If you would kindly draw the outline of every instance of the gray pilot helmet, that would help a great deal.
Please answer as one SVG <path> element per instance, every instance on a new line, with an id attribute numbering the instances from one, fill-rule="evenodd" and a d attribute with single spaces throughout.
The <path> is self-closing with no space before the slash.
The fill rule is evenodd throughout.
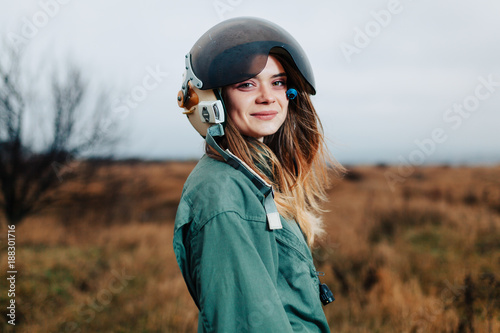
<path id="1" fill-rule="evenodd" d="M 214 124 L 224 125 L 227 113 L 220 92 L 222 87 L 240 82 L 256 76 L 265 68 L 269 54 L 276 53 L 284 57 L 298 72 L 306 83 L 306 92 L 312 95 L 316 94 L 314 75 L 308 59 L 304 51 L 297 41 L 285 30 L 274 23 L 260 18 L 248 17 L 239 17 L 224 21 L 211 28 L 199 38 L 185 57 L 185 72 L 181 90 L 177 98 L 179 106 L 185 109 L 184 113 L 198 132 L 204 137 L 208 128 Z"/>

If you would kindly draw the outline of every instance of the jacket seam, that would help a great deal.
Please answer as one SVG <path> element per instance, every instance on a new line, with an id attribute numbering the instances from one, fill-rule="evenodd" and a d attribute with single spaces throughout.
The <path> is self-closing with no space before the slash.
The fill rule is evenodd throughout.
<path id="1" fill-rule="evenodd" d="M 215 214 L 209 217 L 204 221 L 202 222 L 198 222 L 194 220 L 193 221 L 195 228 L 193 229 L 192 236 L 194 236 L 206 225 L 211 222 L 216 218 L 221 215 L 230 213 L 234 213 L 235 214 L 240 218 L 245 221 L 250 222 L 262 223 L 266 223 L 266 220 L 263 220 L 257 216 L 247 216 L 245 217 L 241 215 L 238 211 L 234 210 L 226 210 L 224 211 L 215 213 Z"/>

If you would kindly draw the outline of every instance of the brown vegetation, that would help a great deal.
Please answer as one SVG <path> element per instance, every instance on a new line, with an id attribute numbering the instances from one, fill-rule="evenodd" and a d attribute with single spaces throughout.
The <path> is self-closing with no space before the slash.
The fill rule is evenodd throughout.
<path id="1" fill-rule="evenodd" d="M 337 300 L 324 308 L 334 332 L 499 332 L 500 325 L 500 167 L 468 168 L 425 167 L 417 170 L 391 192 L 384 175 L 391 167 L 353 167 L 351 176 L 337 183 L 330 191 L 331 199 L 325 218 L 327 233 L 313 250 L 318 270 L 326 273 L 321 282 L 327 283 Z M 97 179 L 91 182 L 84 178 L 64 184 L 59 193 L 60 203 L 44 213 L 31 217 L 16 227 L 16 265 L 18 271 L 16 289 L 16 332 L 196 332 L 197 310 L 188 293 L 175 260 L 172 247 L 173 220 L 182 185 L 195 163 L 161 163 L 113 163 L 100 165 Z M 0 300 L 3 309 L 7 303 L 6 280 L 2 278 Z M 6 322 L 5 310 L 1 310 L 1 326 L 4 332 L 14 331 Z M 5 253 L 5 226 L 1 233 L 2 254 Z M 0 269 L 6 271 L 6 260 L 2 259 Z"/>

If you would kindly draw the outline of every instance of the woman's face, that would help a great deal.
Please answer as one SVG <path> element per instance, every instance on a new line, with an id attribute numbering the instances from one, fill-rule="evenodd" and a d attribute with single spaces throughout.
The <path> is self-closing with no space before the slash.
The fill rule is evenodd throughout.
<path id="1" fill-rule="evenodd" d="M 269 56 L 265 67 L 257 76 L 225 88 L 225 103 L 228 113 L 236 127 L 243 135 L 253 137 L 261 141 L 266 136 L 276 133 L 286 119 L 288 106 L 288 100 L 286 96 L 287 84 L 287 79 L 286 74 L 282 66 L 273 56 Z"/>

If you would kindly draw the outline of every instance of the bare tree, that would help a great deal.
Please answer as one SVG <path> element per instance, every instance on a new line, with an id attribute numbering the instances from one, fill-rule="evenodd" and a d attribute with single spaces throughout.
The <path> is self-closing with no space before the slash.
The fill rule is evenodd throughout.
<path id="1" fill-rule="evenodd" d="M 55 71 L 50 80 L 49 101 L 41 104 L 40 100 L 47 100 L 46 96 L 37 96 L 21 82 L 26 72 L 22 70 L 20 54 L 12 47 L 2 47 L 0 63 L 0 208 L 3 212 L 8 224 L 17 224 L 28 215 L 46 207 L 54 201 L 50 194 L 60 186 L 64 177 L 69 177 L 76 159 L 83 153 L 88 153 L 95 149 L 111 144 L 116 138 L 114 134 L 113 125 L 106 117 L 109 113 L 110 107 L 109 98 L 102 94 L 97 96 L 90 93 L 88 81 L 84 79 L 81 70 L 73 65 L 61 76 Z M 44 144 L 40 144 L 42 137 L 42 130 L 26 131 L 26 118 L 43 112 L 43 119 L 52 119 L 48 138 Z M 93 109 L 92 116 L 88 117 L 89 111 Z M 28 82 L 35 82 L 28 77 Z M 91 101 L 95 102 L 91 107 Z"/>

